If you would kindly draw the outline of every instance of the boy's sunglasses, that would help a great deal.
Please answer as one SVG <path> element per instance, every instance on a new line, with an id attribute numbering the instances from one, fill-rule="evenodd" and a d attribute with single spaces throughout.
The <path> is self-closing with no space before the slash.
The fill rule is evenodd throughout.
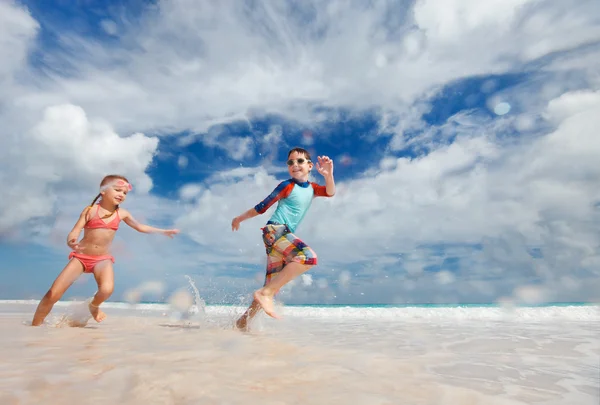
<path id="1" fill-rule="evenodd" d="M 287 161 L 287 165 L 290 166 L 294 165 L 295 161 L 296 162 L 299 164 L 297 165 L 301 165 L 306 162 L 307 163 L 311 163 L 311 160 L 306 159 L 302 158 L 297 158 L 299 159 L 291 159 Z"/>

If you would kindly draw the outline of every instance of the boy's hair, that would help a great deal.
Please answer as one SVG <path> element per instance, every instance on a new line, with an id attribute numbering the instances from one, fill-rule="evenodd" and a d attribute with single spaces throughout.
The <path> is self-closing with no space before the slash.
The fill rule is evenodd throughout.
<path id="1" fill-rule="evenodd" d="M 102 180 L 100 184 L 100 188 L 116 180 L 122 180 L 128 183 L 129 183 L 128 179 L 126 177 L 119 175 L 106 175 Z M 94 207 L 93 206 L 97 200 L 101 197 L 101 193 L 99 193 L 94 199 L 90 205 L 90 207 Z M 118 205 L 117 208 L 118 210 Z"/>
<path id="2" fill-rule="evenodd" d="M 294 152 L 301 154 L 300 153 L 304 154 L 307 159 L 307 160 L 312 161 L 310 154 L 306 149 L 299 147 L 295 147 L 289 151 L 288 154 L 288 158 L 289 160 L 289 156 Z"/>

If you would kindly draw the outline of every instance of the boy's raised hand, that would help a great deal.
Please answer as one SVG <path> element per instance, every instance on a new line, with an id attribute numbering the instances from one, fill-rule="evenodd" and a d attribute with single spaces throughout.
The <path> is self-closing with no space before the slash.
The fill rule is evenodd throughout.
<path id="1" fill-rule="evenodd" d="M 332 160 L 327 156 L 318 156 L 318 161 L 316 165 L 318 172 L 325 177 L 327 176 L 331 176 L 333 173 L 333 160 Z"/>

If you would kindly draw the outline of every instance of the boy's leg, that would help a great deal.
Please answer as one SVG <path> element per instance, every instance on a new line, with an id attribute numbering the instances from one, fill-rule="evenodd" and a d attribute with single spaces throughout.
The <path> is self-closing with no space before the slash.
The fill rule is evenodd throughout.
<path id="1" fill-rule="evenodd" d="M 106 314 L 98 308 L 100 305 L 111 296 L 114 288 L 114 276 L 113 265 L 109 260 L 98 263 L 94 269 L 94 276 L 98 286 L 98 290 L 89 305 L 90 312 L 95 320 L 98 322 L 102 322 L 106 318 Z"/>
<path id="2" fill-rule="evenodd" d="M 266 274 L 265 285 L 269 283 L 273 276 L 277 275 L 283 268 L 285 264 L 283 255 L 275 249 L 271 249 L 267 257 Z M 254 298 L 253 301 L 246 311 L 236 322 L 237 329 L 246 329 L 249 321 L 251 321 L 261 308 L 260 303 Z"/>
<path id="3" fill-rule="evenodd" d="M 264 287 L 258 290 L 254 294 L 254 298 L 268 315 L 275 318 L 280 318 L 274 311 L 273 297 L 286 284 L 290 281 L 309 270 L 313 266 L 317 264 L 317 257 L 314 251 L 301 240 L 291 233 L 288 233 L 276 241 L 272 249 L 285 258 L 286 266 L 273 277 L 268 280 Z"/>
<path id="4" fill-rule="evenodd" d="M 42 324 L 44 320 L 51 310 L 54 304 L 61 298 L 64 293 L 83 272 L 84 268 L 81 262 L 76 259 L 71 259 L 58 276 L 48 291 L 44 296 L 38 305 L 32 321 L 32 326 L 38 326 Z"/>
<path id="5" fill-rule="evenodd" d="M 309 270 L 314 265 L 307 265 L 296 262 L 292 262 L 287 264 L 277 276 L 272 278 L 270 282 L 262 288 L 258 290 L 254 293 L 254 300 L 262 307 L 266 314 L 277 319 L 280 317 L 274 312 L 274 306 L 273 299 L 275 294 L 286 284 L 290 281 Z"/>
<path id="6" fill-rule="evenodd" d="M 259 303 L 255 299 L 251 304 L 244 314 L 236 321 L 236 327 L 242 330 L 246 330 L 248 326 L 248 322 L 254 317 L 261 308 Z"/>

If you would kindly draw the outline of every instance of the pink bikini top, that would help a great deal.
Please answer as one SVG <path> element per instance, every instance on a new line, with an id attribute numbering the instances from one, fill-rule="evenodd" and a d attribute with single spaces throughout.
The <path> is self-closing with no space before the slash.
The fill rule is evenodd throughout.
<path id="1" fill-rule="evenodd" d="M 84 229 L 96 229 L 103 228 L 107 229 L 118 230 L 119 224 L 121 220 L 118 211 L 118 207 L 115 212 L 116 216 L 111 221 L 107 223 L 99 217 L 98 213 L 99 209 L 99 205 L 98 204 L 95 216 L 92 216 L 89 221 L 85 224 Z"/>

